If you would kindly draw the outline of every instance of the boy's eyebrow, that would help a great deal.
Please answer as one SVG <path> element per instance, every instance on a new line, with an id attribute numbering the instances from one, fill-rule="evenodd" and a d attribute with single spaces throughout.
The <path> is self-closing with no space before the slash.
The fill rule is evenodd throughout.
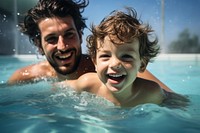
<path id="1" fill-rule="evenodd" d="M 126 49 L 127 52 L 136 52 L 136 50 L 131 48 Z"/>
<path id="2" fill-rule="evenodd" d="M 132 52 L 136 52 L 137 50 L 129 48 L 130 49 L 125 49 L 123 50 L 129 53 Z M 109 53 L 111 51 L 109 50 L 104 50 L 102 49 L 97 51 L 100 52 Z M 121 49 L 120 48 L 120 50 L 121 50 Z"/>
<path id="3" fill-rule="evenodd" d="M 98 50 L 98 52 L 102 52 L 107 53 L 111 51 L 107 50 L 104 50 L 100 49 L 102 50 Z"/>

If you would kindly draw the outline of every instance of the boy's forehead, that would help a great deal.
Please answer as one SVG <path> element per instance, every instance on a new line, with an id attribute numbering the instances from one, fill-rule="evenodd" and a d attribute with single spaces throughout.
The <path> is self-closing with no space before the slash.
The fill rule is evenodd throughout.
<path id="1" fill-rule="evenodd" d="M 97 44 L 97 48 L 102 50 L 103 47 L 103 49 L 108 48 L 115 47 L 120 50 L 121 49 L 131 51 L 131 50 L 135 51 L 139 50 L 139 39 L 137 38 L 130 39 L 133 40 L 129 42 L 125 42 L 118 44 L 113 43 L 109 36 L 107 36 L 102 40 L 98 39 Z"/>
<path id="2" fill-rule="evenodd" d="M 117 45 L 122 45 L 127 43 L 131 43 L 136 41 L 140 41 L 139 40 L 138 38 L 129 38 L 128 40 L 126 39 L 123 40 L 123 37 L 119 38 L 118 36 L 114 35 L 108 35 L 103 38 L 97 38 L 97 42 L 98 46 L 104 44 L 104 43 L 108 44 L 106 43 L 110 44 L 109 43 Z"/>

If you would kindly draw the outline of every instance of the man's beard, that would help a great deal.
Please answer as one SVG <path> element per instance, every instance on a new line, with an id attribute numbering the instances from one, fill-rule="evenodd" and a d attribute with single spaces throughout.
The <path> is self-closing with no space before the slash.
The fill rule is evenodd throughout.
<path id="1" fill-rule="evenodd" d="M 70 69 L 65 70 L 61 70 L 63 69 L 58 67 L 61 67 L 57 65 L 54 65 L 56 64 L 49 61 L 50 65 L 52 66 L 56 73 L 58 73 L 64 76 L 68 74 L 71 74 L 75 72 L 76 71 L 77 71 L 81 58 L 81 54 L 79 54 L 79 55 L 75 57 L 74 63 L 73 66 L 70 66 L 64 65 L 63 67 L 69 68 L 70 67 Z"/>

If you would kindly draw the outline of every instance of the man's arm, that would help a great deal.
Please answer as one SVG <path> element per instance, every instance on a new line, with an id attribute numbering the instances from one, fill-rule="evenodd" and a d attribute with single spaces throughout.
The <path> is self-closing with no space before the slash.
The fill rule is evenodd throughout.
<path id="1" fill-rule="evenodd" d="M 151 73 L 147 70 L 146 70 L 142 73 L 138 73 L 138 77 L 146 79 L 151 80 L 159 84 L 161 87 L 162 88 L 167 91 L 172 92 L 172 90 L 163 83 Z"/>
<path id="2" fill-rule="evenodd" d="M 41 62 L 37 64 L 30 65 L 19 69 L 14 72 L 10 77 L 7 82 L 7 84 L 11 85 L 16 84 L 28 83 L 33 82 L 36 78 L 40 79 L 38 78 L 45 77 L 50 78 L 55 77 L 55 73 L 52 69 L 48 62 L 44 61 L 42 62 Z"/>
<path id="3" fill-rule="evenodd" d="M 11 75 L 7 82 L 7 84 L 11 85 L 16 84 L 18 84 L 26 82 L 32 79 L 32 76 L 30 72 L 31 66 L 26 66 L 28 67 L 24 67 L 17 70 Z"/>

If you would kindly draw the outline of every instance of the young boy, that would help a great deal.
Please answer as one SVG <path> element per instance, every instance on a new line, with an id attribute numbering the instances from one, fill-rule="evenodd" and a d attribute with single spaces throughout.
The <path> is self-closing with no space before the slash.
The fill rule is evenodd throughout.
<path id="1" fill-rule="evenodd" d="M 150 32 L 153 32 L 149 25 L 143 25 L 141 21 L 137 19 L 137 14 L 135 10 L 127 7 L 127 12 L 117 11 L 112 12 L 109 16 L 103 19 L 99 26 L 92 26 L 92 35 L 88 36 L 87 40 L 88 44 L 89 53 L 95 65 L 96 71 L 98 73 L 87 73 L 83 75 L 76 80 L 67 80 L 60 83 L 71 87 L 75 89 L 80 92 L 83 91 L 87 91 L 96 94 L 105 98 L 109 100 L 118 106 L 126 107 L 135 106 L 139 104 L 150 103 L 161 104 L 166 97 L 166 96 L 162 88 L 155 82 L 137 77 L 138 72 L 144 72 L 149 61 L 158 54 L 159 50 L 157 43 L 157 38 L 153 39 L 154 38 L 149 39 Z"/>

